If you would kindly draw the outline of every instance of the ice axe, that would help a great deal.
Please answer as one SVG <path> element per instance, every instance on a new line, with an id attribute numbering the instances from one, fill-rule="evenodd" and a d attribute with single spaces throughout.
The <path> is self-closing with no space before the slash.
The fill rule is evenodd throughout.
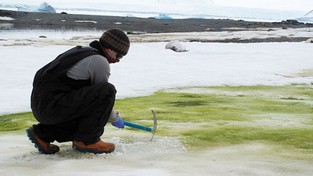
<path id="1" fill-rule="evenodd" d="M 153 115 L 153 118 L 154 124 L 152 128 L 150 127 L 145 126 L 130 122 L 126 121 L 124 121 L 124 125 L 130 127 L 142 130 L 147 131 L 152 133 L 152 135 L 150 139 L 151 142 L 153 138 L 157 128 L 157 118 L 155 113 L 152 109 L 151 111 Z"/>

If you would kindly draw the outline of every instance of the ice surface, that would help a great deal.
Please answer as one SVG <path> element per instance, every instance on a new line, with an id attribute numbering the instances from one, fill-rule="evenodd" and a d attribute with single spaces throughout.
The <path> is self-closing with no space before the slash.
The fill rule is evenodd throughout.
<path id="1" fill-rule="evenodd" d="M 108 155 L 98 155 L 77 153 L 71 149 L 71 143 L 60 143 L 61 151 L 55 155 L 43 155 L 39 154 L 24 134 L 0 134 L 0 175 L 55 175 L 60 176 L 79 175 L 141 176 L 145 175 L 154 176 L 190 175 L 221 176 L 251 175 L 260 176 L 304 176 L 312 174 L 312 163 L 306 161 L 289 159 L 273 155 L 271 146 L 259 143 L 243 144 L 233 146 L 204 149 L 200 151 L 187 151 L 177 138 L 155 136 L 153 141 L 149 143 L 150 135 L 143 133 L 138 134 L 134 132 L 114 130 L 109 128 L 103 137 L 105 141 L 116 143 L 116 151 Z M 304 72 L 311 73 L 313 65 L 312 54 L 313 45 L 309 43 L 255 43 L 251 44 L 182 42 L 189 52 L 178 53 L 165 49 L 166 42 L 155 42 L 153 43 L 132 43 L 129 53 L 121 63 L 112 66 L 112 74 L 110 81 L 118 88 L 118 98 L 146 95 L 162 89 L 192 86 L 233 85 L 252 85 L 263 84 L 267 85 L 312 84 L 312 74 L 299 74 Z M 289 18 L 307 22 L 312 22 L 311 16 L 302 16 L 312 9 L 312 1 L 304 0 L 293 0 L 287 1 L 271 0 L 269 5 L 264 1 L 226 1 L 220 0 L 208 1 L 204 0 L 186 1 L 148 0 L 144 1 L 136 0 L 107 1 L 97 0 L 90 1 L 82 0 L 47 0 L 59 13 L 63 11 L 70 13 L 147 17 L 157 17 L 163 13 L 168 18 L 222 18 L 271 21 L 281 21 Z M 11 31 L 0 31 L 0 78 L 1 82 L 0 91 L 0 114 L 29 111 L 29 99 L 33 76 L 38 69 L 64 51 L 78 44 L 85 45 L 93 39 L 97 39 L 102 31 Z M 185 38 L 220 39 L 239 38 L 243 39 L 255 37 L 306 36 L 312 36 L 311 28 L 305 31 L 298 30 L 246 32 L 233 32 L 178 34 L 171 35 L 168 40 L 181 40 L 186 42 Z M 17 10 L 17 4 L 32 6 L 37 6 L 42 2 L 35 0 L 1 0 L 0 9 Z M 250 7 L 267 7 L 281 10 L 262 9 Z M 2 21 L 15 20 L 5 17 L 0 17 Z M 225 2 L 237 7 L 224 7 Z M 151 36 L 157 38 L 161 36 Z"/>
<path id="2" fill-rule="evenodd" d="M 158 42 L 156 43 L 132 43 L 129 53 L 120 63 L 111 65 L 112 72 L 110 80 L 118 89 L 117 98 L 121 98 L 148 95 L 158 90 L 177 87 L 194 86 L 237 85 L 255 85 L 259 84 L 270 85 L 307 84 L 312 84 L 312 77 L 308 76 L 290 76 L 303 71 L 312 69 L 313 63 L 311 56 L 313 45 L 309 43 L 302 42 L 298 43 L 248 43 L 244 44 L 236 43 L 216 43 L 182 42 L 189 52 L 175 52 L 165 49 L 167 42 Z M 0 114 L 4 114 L 25 111 L 29 111 L 29 101 L 33 77 L 36 71 L 41 67 L 53 59 L 59 54 L 77 44 L 86 45 L 91 41 L 98 38 L 101 33 L 100 31 L 85 31 L 80 33 L 79 31 L 68 32 L 58 31 L 46 31 L 42 33 L 39 31 L 8 31 L 4 32 L 0 32 L 0 49 L 2 56 L 0 60 L 0 75 L 2 83 L 0 90 Z M 239 34 L 243 37 L 251 36 L 260 37 L 257 33 L 248 32 Z M 300 35 L 302 32 L 296 31 L 288 34 L 292 35 Z M 224 35 L 223 31 L 222 33 L 215 33 L 217 38 Z M 273 36 L 282 35 L 281 33 L 274 33 Z M 48 38 L 39 38 L 40 34 Z M 202 33 L 198 33 L 198 37 L 202 37 Z M 196 32 L 192 36 L 197 37 Z M 308 31 L 307 34 L 313 33 Z"/>

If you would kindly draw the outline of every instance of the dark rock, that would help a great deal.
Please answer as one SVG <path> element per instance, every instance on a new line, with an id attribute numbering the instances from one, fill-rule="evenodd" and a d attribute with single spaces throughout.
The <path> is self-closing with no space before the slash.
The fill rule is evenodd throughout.
<path id="1" fill-rule="evenodd" d="M 105 30 L 118 27 L 117 26 L 116 22 L 119 21 L 118 28 L 125 31 L 135 31 L 145 33 L 157 33 L 180 32 L 191 32 L 224 31 L 239 31 L 252 30 L 255 28 L 299 28 L 312 27 L 313 25 L 300 23 L 295 20 L 289 20 L 281 22 L 254 22 L 241 20 L 221 19 L 179 19 L 163 20 L 152 18 L 122 17 L 115 16 L 68 14 L 66 12 L 58 13 L 25 12 L 16 11 L 0 10 L 0 16 L 10 17 L 16 20 L 9 21 L 14 29 L 60 29 L 65 30 L 69 29 L 74 30 Z M 75 21 L 95 21 L 98 23 L 78 23 Z M 8 22 L 0 20 L 0 25 Z M 40 18 L 40 20 L 35 20 Z"/>

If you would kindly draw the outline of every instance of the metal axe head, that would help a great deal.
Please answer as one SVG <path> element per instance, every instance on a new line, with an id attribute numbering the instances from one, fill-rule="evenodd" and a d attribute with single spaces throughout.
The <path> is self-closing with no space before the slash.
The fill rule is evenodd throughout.
<path id="1" fill-rule="evenodd" d="M 152 137 L 151 135 L 150 142 L 151 142 L 157 129 L 157 118 L 155 113 L 152 109 L 151 111 L 153 115 L 153 119 L 154 123 L 151 133 L 152 131 Z"/>

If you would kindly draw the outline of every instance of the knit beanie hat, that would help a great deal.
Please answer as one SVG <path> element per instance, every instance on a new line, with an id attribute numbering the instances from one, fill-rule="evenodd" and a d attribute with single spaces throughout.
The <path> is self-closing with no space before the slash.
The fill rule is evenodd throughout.
<path id="1" fill-rule="evenodd" d="M 129 49 L 130 43 L 128 36 L 122 31 L 118 29 L 111 29 L 103 33 L 99 41 L 100 41 L 101 45 L 106 48 L 109 48 L 115 51 L 119 54 L 121 54 L 124 56 L 127 54 Z"/>

